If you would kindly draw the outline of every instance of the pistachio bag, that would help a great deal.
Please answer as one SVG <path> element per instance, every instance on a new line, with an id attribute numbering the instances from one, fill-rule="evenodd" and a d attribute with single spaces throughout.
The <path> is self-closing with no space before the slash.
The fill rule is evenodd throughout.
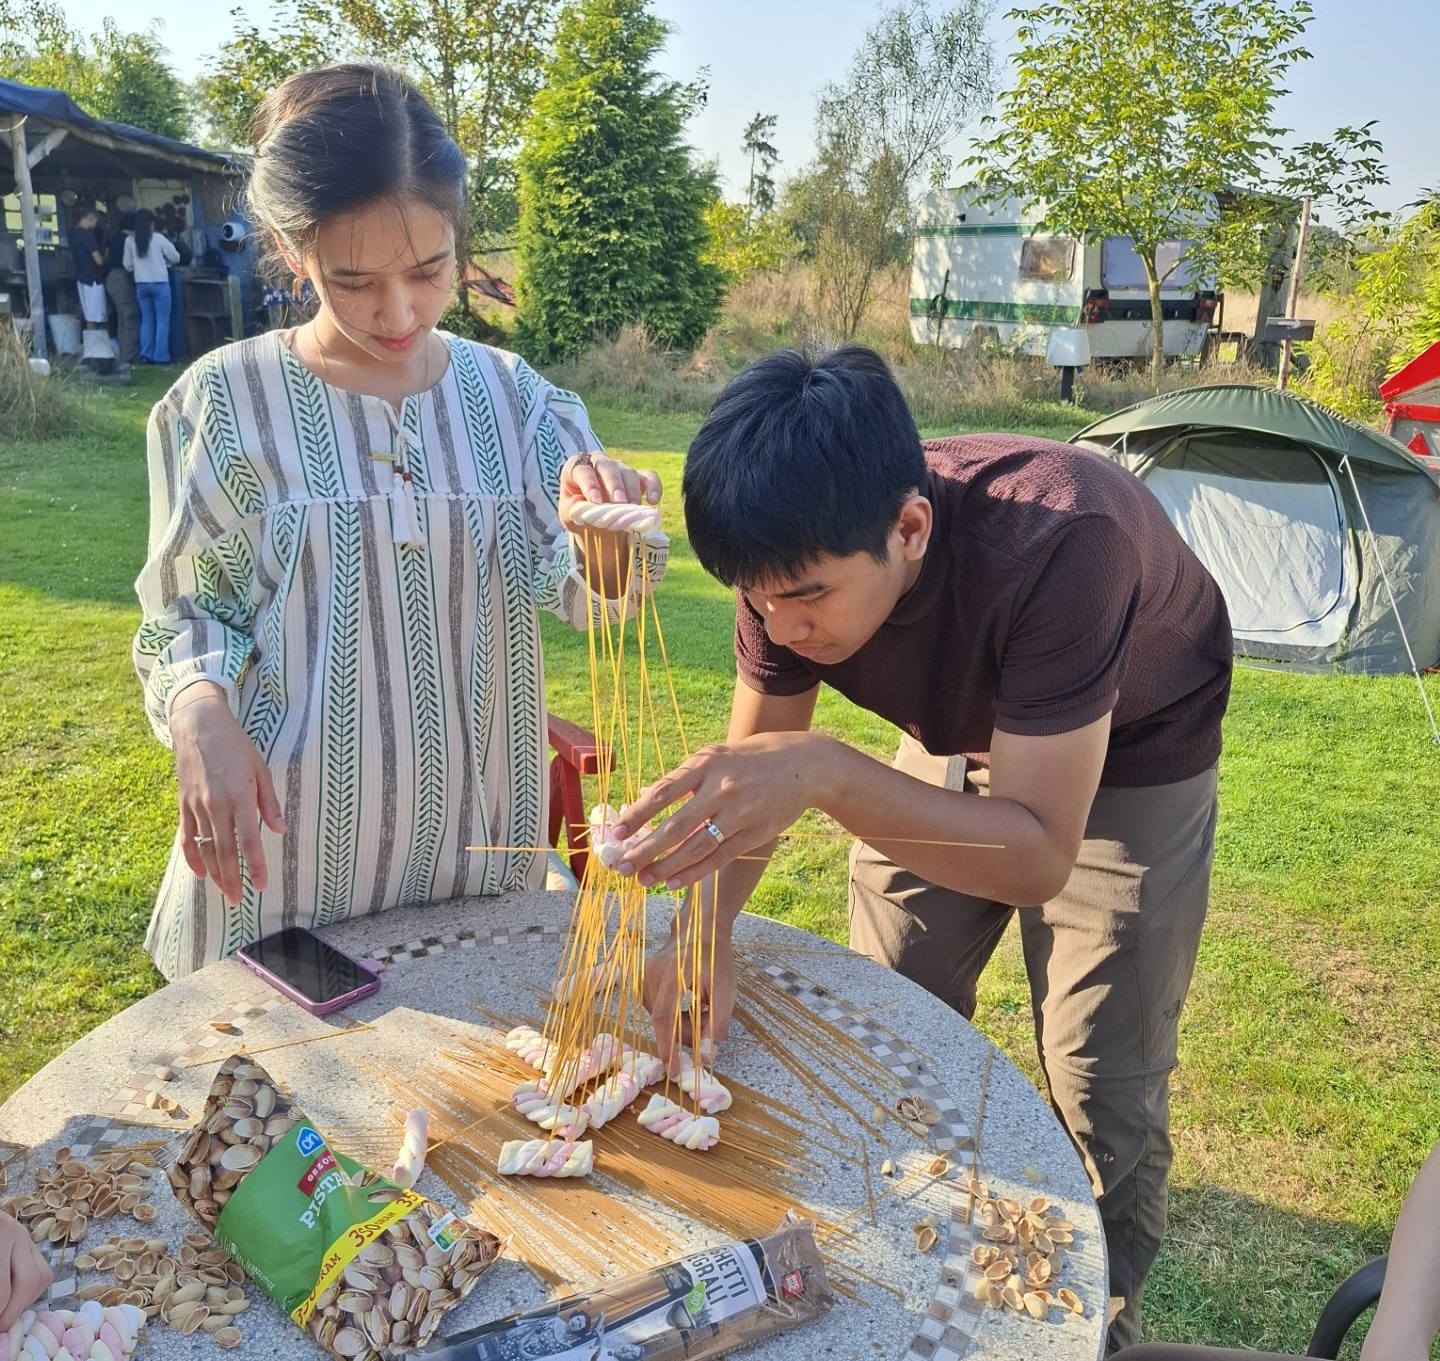
<path id="1" fill-rule="evenodd" d="M 261 1066 L 240 1053 L 222 1063 L 201 1116 L 168 1174 L 177 1196 L 274 1301 L 336 1357 L 348 1361 L 379 1361 L 384 1355 L 418 1348 L 431 1340 L 445 1314 L 463 1299 L 498 1253 L 499 1241 L 414 1192 L 403 1189 L 334 1150 Z"/>

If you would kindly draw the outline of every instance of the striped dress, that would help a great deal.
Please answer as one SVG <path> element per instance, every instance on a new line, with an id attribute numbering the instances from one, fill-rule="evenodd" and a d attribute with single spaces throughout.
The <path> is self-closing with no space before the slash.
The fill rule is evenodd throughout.
<path id="1" fill-rule="evenodd" d="M 599 449 L 580 399 L 549 384 L 513 355 L 447 336 L 451 362 L 440 382 L 398 407 L 325 384 L 295 357 L 282 335 L 274 332 L 215 350 L 193 365 L 153 411 L 147 432 L 151 511 L 148 560 L 136 585 L 144 617 L 133 646 L 150 724 L 168 746 L 170 705 L 189 683 L 217 681 L 272 772 L 288 828 L 283 837 L 261 828 L 270 885 L 261 893 L 245 877 L 243 902 L 231 908 L 209 880 L 196 880 L 175 842 L 145 942 L 161 971 L 173 980 L 287 925 L 315 926 L 389 907 L 541 886 L 547 857 L 534 851 L 466 852 L 467 844 L 538 847 L 546 825 L 545 707 L 538 606 L 581 628 L 601 604 L 587 593 L 556 511 L 560 468 L 568 456 Z M 658 581 L 666 566 L 663 540 L 636 544 L 633 583 Z"/>

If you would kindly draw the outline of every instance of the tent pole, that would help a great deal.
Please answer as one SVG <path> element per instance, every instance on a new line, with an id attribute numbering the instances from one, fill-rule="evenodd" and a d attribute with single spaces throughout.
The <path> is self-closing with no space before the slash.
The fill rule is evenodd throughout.
<path id="1" fill-rule="evenodd" d="M 22 227 L 26 261 L 26 274 L 31 324 L 31 351 L 36 358 L 44 359 L 47 354 L 44 307 L 38 248 L 38 233 L 28 151 L 24 129 L 25 117 L 19 116 L 12 120 L 9 131 L 16 182 L 20 200 Z"/>
<path id="2" fill-rule="evenodd" d="M 1440 747 L 1440 731 L 1425 688 L 1416 659 L 1403 623 L 1388 572 L 1380 555 L 1371 523 L 1359 489 L 1350 459 L 1347 454 L 1340 462 L 1348 474 L 1356 501 L 1361 510 L 1367 534 L 1401 635 L 1429 722 L 1433 743 Z"/>

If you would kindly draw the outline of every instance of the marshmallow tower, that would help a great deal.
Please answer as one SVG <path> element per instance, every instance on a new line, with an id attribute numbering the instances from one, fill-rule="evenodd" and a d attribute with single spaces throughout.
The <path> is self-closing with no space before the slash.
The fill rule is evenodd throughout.
<path id="1" fill-rule="evenodd" d="M 656 1093 L 651 1097 L 648 1107 L 637 1116 L 641 1126 L 680 1146 L 697 1151 L 705 1151 L 720 1141 L 719 1123 L 714 1117 L 706 1115 L 697 1116 L 660 1093 Z"/>
<path id="2" fill-rule="evenodd" d="M 127 1361 L 135 1349 L 139 1335 L 146 1322 L 145 1314 L 134 1305 L 124 1304 L 104 1308 L 94 1301 L 87 1301 L 77 1310 L 27 1310 L 8 1332 L 0 1335 L 0 1361 Z"/>
<path id="3" fill-rule="evenodd" d="M 557 1140 L 536 1139 L 507 1141 L 502 1144 L 497 1169 L 501 1175 L 515 1175 L 564 1178 L 588 1175 L 593 1166 L 593 1145 L 591 1141 L 565 1142 Z"/>

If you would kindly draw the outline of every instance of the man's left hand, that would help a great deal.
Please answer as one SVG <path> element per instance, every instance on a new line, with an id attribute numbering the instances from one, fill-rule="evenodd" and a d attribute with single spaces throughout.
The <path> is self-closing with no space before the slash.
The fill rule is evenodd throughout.
<path id="1" fill-rule="evenodd" d="M 623 839 L 675 804 L 682 805 L 646 834 L 629 840 L 620 873 L 634 873 L 646 887 L 662 884 L 673 891 L 703 880 L 737 857 L 765 846 L 789 828 L 814 803 L 834 741 L 820 734 L 805 732 L 769 732 L 702 749 L 621 812 L 616 829 Z"/>

